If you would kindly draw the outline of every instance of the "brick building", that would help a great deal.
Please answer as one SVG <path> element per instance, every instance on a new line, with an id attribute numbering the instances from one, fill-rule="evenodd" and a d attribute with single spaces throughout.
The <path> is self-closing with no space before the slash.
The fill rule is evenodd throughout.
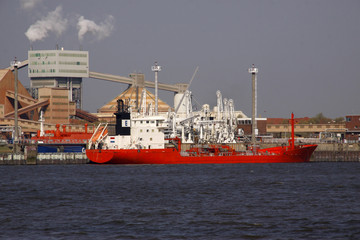
<path id="1" fill-rule="evenodd" d="M 346 139 L 352 141 L 359 141 L 360 139 L 360 115 L 347 115 L 346 118 L 345 126 L 347 130 L 346 135 Z"/>

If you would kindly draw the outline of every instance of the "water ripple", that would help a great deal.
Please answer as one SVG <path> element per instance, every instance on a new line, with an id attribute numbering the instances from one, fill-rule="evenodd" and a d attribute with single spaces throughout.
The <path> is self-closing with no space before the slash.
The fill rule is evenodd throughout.
<path id="1" fill-rule="evenodd" d="M 360 165 L 356 163 L 311 163 L 309 164 L 250 164 L 228 165 L 177 165 L 173 166 L 159 165 L 124 166 L 88 165 L 56 166 L 0 166 L 0 239 L 236 239 L 360 239 Z"/>

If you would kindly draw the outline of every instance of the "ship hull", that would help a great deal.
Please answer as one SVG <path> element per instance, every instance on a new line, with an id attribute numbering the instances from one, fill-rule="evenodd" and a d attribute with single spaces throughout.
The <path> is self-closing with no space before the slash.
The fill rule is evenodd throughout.
<path id="1" fill-rule="evenodd" d="M 71 152 L 80 153 L 84 153 L 86 148 L 86 144 L 39 144 L 38 147 L 38 153 L 51 153 L 60 152 L 73 153 Z"/>
<path id="2" fill-rule="evenodd" d="M 305 145 L 292 149 L 285 147 L 278 147 L 259 150 L 258 154 L 240 153 L 225 153 L 222 155 L 199 154 L 191 156 L 184 155 L 173 148 L 165 149 L 130 149 L 110 150 L 90 149 L 86 150 L 87 157 L 94 163 L 119 164 L 214 164 L 259 163 L 284 163 L 309 162 L 311 156 L 317 145 Z"/>

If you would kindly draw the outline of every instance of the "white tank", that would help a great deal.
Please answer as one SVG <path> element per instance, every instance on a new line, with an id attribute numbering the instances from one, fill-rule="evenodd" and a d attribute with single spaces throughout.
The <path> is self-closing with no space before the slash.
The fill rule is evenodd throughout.
<path id="1" fill-rule="evenodd" d="M 213 107 L 213 112 L 216 113 L 218 112 L 218 107 L 216 106 Z"/>
<path id="2" fill-rule="evenodd" d="M 184 95 L 184 93 L 178 93 L 174 95 L 174 107 L 175 111 Z M 186 111 L 185 101 L 183 100 L 181 105 L 178 110 L 178 113 L 185 113 Z"/>

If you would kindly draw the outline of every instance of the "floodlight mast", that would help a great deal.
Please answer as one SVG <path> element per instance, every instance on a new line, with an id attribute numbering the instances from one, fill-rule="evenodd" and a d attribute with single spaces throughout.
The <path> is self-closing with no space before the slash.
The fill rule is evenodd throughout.
<path id="1" fill-rule="evenodd" d="M 248 72 L 251 73 L 252 77 L 252 143 L 253 147 L 255 147 L 256 141 L 256 134 L 257 125 L 256 121 L 257 103 L 257 78 L 258 68 L 256 68 L 254 64 L 253 64 L 251 68 L 248 69 Z"/>
<path id="2" fill-rule="evenodd" d="M 155 72 L 155 114 L 157 117 L 158 113 L 158 72 L 162 71 L 161 70 L 161 65 L 160 67 L 156 61 L 154 66 L 152 66 L 152 71 Z"/>
<path id="3" fill-rule="evenodd" d="M 18 139 L 19 134 L 18 129 L 18 68 L 21 63 L 21 62 L 16 60 L 16 58 L 15 56 L 15 60 L 10 63 L 11 66 L 14 67 L 15 76 L 14 89 L 14 126 L 15 130 L 14 137 L 14 152 L 17 153 L 18 151 L 18 145 L 19 137 Z"/>

